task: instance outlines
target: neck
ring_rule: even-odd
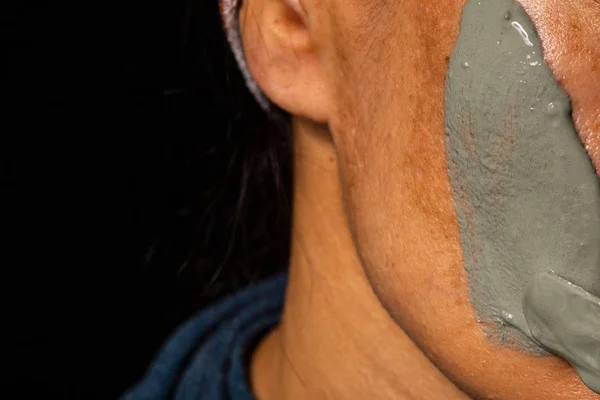
[[[357,255],[346,218],[340,187],[335,148],[325,127],[315,125],[305,120],[295,119],[294,124],[295,149],[294,210],[291,260],[285,307],[281,323],[262,342],[253,356],[251,368],[251,381],[258,400],[287,399],[351,399],[358,398],[381,399],[454,399],[467,398],[428,359],[397,324],[389,316],[373,292]]]

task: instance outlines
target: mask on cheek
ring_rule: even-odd
[[[550,352],[565,358],[574,366],[587,386],[600,394],[600,237],[600,182],[573,124],[569,97],[556,81],[543,56],[540,41],[532,22],[521,6],[513,0],[470,0],[464,8],[458,40],[450,61],[446,83],[445,114],[448,168],[458,219],[471,300],[488,338],[499,345],[508,345],[530,353],[542,354]]]

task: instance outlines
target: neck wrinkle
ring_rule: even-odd
[[[326,129],[304,120],[294,119],[295,149],[294,206],[291,260],[285,306],[281,324],[263,340],[253,357],[251,375],[256,396],[259,400],[340,399],[467,399],[466,395],[459,391],[429,360],[398,325],[394,323],[376,297],[364,273],[352,239],[344,210],[335,150]]]

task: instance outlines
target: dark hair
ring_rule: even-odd
[[[135,331],[144,330],[144,343],[138,343],[137,365],[125,376],[130,379],[142,373],[156,350],[175,327],[198,310],[226,295],[264,277],[286,269],[289,257],[291,222],[292,162],[292,140],[288,118],[280,109],[268,114],[262,110],[247,88],[226,40],[220,18],[218,0],[184,0],[184,5],[167,14],[163,8],[156,8],[149,17],[137,15],[135,19],[148,24],[133,36],[130,74],[127,78],[138,100],[151,102],[142,106],[139,118],[152,130],[158,124],[163,132],[160,139],[153,142],[148,135],[136,145],[136,198],[138,249],[145,289],[141,296],[145,311]],[[139,95],[158,85],[159,91],[151,89],[150,96]],[[141,8],[148,11],[149,3]],[[155,113],[161,117],[157,123]]]
[[[167,187],[161,189],[170,197],[163,215],[145,219],[159,223],[147,237],[144,266],[154,274],[174,276],[179,292],[190,295],[188,305],[193,308],[204,306],[219,297],[245,286],[249,283],[286,268],[289,254],[291,219],[292,141],[287,115],[275,107],[272,113],[264,112],[248,90],[224,35],[217,0],[201,1],[188,0],[183,14],[179,48],[174,49],[171,59],[169,79],[164,88],[164,106],[171,110],[175,125],[183,123],[184,145],[178,147],[165,178]]]

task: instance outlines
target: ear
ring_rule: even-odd
[[[322,123],[328,123],[331,94],[323,63],[317,51],[317,42],[314,31],[307,22],[309,17],[301,2],[306,0],[242,0],[243,4],[239,14],[241,34],[245,57],[251,74],[262,90],[272,102],[292,114]]]

